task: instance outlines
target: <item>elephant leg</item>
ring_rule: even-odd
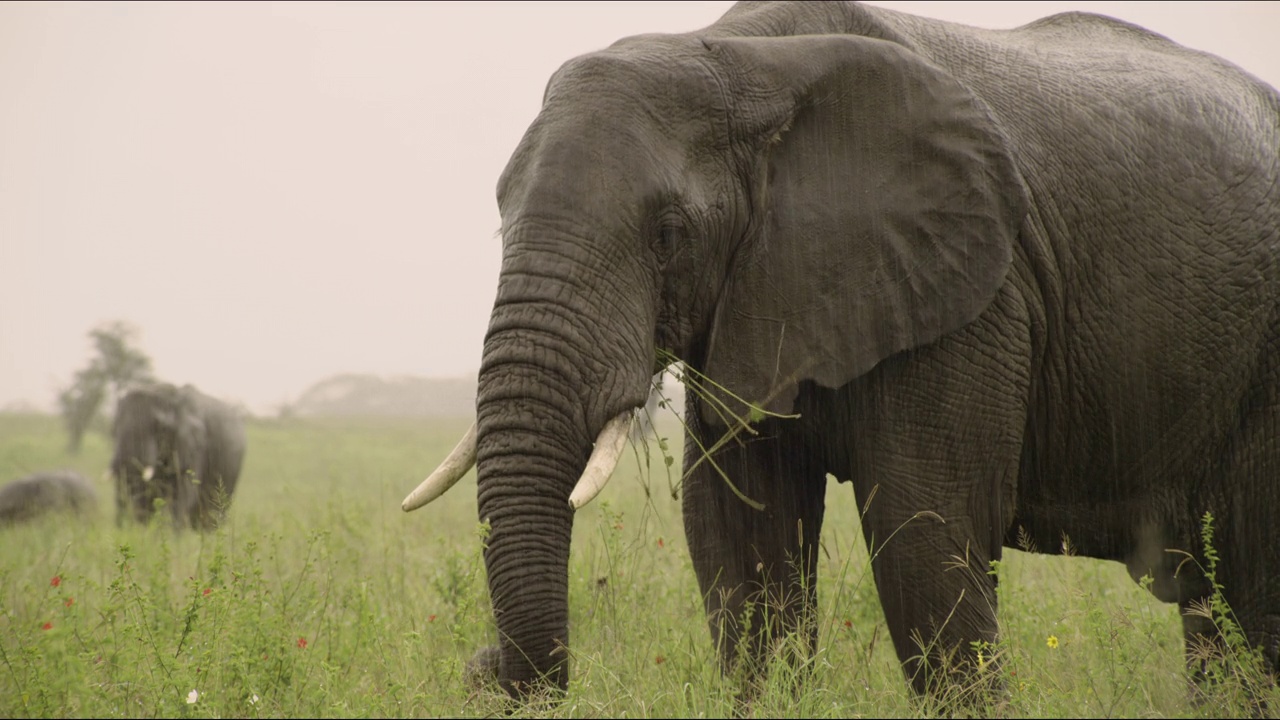
[[[1260,651],[1266,684],[1273,684],[1280,669],[1280,569],[1280,533],[1276,532],[1276,509],[1280,507],[1280,439],[1280,401],[1272,397],[1266,408],[1258,411],[1253,426],[1244,428],[1230,457],[1232,467],[1225,480],[1228,497],[1227,505],[1214,513],[1214,547],[1221,556],[1215,578],[1250,648]]]
[[[741,673],[747,695],[753,695],[771,659],[780,653],[794,662],[812,655],[817,645],[816,594],[818,544],[825,507],[826,477],[793,430],[776,421],[759,425],[759,435],[748,436],[711,456],[713,461],[745,496],[765,506],[756,511],[741,499],[708,460],[700,462],[685,481],[683,512],[686,536],[703,597],[712,635],[727,674]],[[686,442],[686,468],[698,462],[700,453],[692,435]],[[695,419],[691,430],[706,447],[718,438],[702,431]]]
[[[961,332],[886,363],[841,391],[848,395],[846,424],[850,439],[849,473],[863,514],[862,527],[888,628],[911,685],[918,693],[959,702],[983,702],[998,681],[995,673],[978,673],[990,661],[997,638],[996,580],[991,563],[1001,558],[1004,537],[1013,520],[1030,385],[1030,353],[1014,352],[1028,343],[1029,329],[997,323],[1000,314],[988,314]],[[997,299],[997,307],[1016,317],[1016,299],[1007,293]]]
[[[115,495],[116,521],[117,527],[123,527],[127,517],[131,517],[132,508],[127,488],[121,484],[124,482],[116,478],[114,491]]]
[[[1241,578],[1247,573],[1220,558],[1215,573],[1215,582],[1227,606],[1216,605],[1213,600],[1214,588],[1203,575],[1198,577],[1202,592],[1189,594],[1178,602],[1182,618],[1188,681],[1192,704],[1199,707],[1214,697],[1243,699],[1246,704],[1245,711],[1254,716],[1268,716],[1265,693],[1276,681],[1277,640],[1280,636],[1280,616],[1268,611],[1275,599],[1265,586],[1271,578],[1265,571],[1255,570],[1259,574]],[[1215,533],[1215,548],[1221,548],[1226,534]],[[1251,651],[1259,651],[1256,664]]]
[[[1215,679],[1239,681],[1257,710],[1265,711],[1260,696],[1264,689],[1275,684],[1280,663],[1280,567],[1280,533],[1276,532],[1276,510],[1280,505],[1280,385],[1280,355],[1267,353],[1256,375],[1251,394],[1243,401],[1238,426],[1233,429],[1219,462],[1210,472],[1212,479],[1194,499],[1192,518],[1196,567],[1187,569],[1193,589],[1183,595],[1192,599],[1181,602],[1189,670],[1197,698],[1214,690]],[[1210,567],[1210,554],[1201,537],[1205,510],[1213,514],[1211,548],[1217,561]],[[1216,590],[1229,609],[1214,606],[1211,618],[1205,616]],[[1260,653],[1261,665],[1255,665],[1241,654],[1253,651]],[[1214,666],[1229,668],[1229,673],[1210,672]],[[1198,571],[1213,569],[1212,581]]]
[[[191,526],[203,532],[215,530],[223,518],[228,496],[224,488],[220,477],[207,470],[202,478],[210,478],[201,482],[195,495],[190,511],[189,521]]]
[[[1182,620],[1186,663],[1192,703],[1198,706],[1203,703],[1210,686],[1210,663],[1212,657],[1222,657],[1224,644],[1212,620],[1203,614],[1209,606],[1209,597],[1207,593],[1202,597],[1190,597],[1179,601],[1179,609]]]
[[[992,655],[998,638],[996,577],[989,573],[992,561],[1001,558],[1001,545],[980,539],[988,534],[987,521],[968,518],[944,511],[936,512],[906,496],[898,495],[880,484],[863,527],[886,622],[903,668],[915,691],[922,695],[944,696],[958,688],[972,688],[976,671]],[[895,510],[876,509],[874,504],[895,505]]]
[[[173,484],[169,508],[174,529],[179,531],[192,527],[191,521],[194,511],[198,504],[200,478],[196,474],[194,470],[189,468],[180,470]]]

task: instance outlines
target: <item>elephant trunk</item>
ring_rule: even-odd
[[[484,555],[492,606],[498,629],[500,650],[499,681],[511,696],[524,696],[542,684],[562,690],[567,689],[568,601],[568,565],[573,512],[568,503],[568,489],[559,492],[564,477],[572,477],[577,451],[569,442],[525,450],[531,431],[501,427],[504,423],[491,413],[481,413],[478,424],[478,503],[480,518],[489,525]],[[520,468],[512,467],[512,452],[520,454]]]
[[[574,510],[569,498],[588,464],[594,441],[612,418],[642,403],[645,378],[642,359],[618,350],[618,343],[601,343],[561,324],[548,323],[548,318],[587,317],[587,312],[544,299],[504,303],[501,295],[492,317],[479,379],[476,452],[479,519],[489,525],[484,555],[500,646],[499,682],[511,696],[524,697],[540,686],[566,690],[568,681],[568,565]],[[610,370],[598,375],[600,368],[627,367],[625,373]],[[628,376],[631,381],[601,379]]]

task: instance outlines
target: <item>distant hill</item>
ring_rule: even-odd
[[[399,416],[422,417],[475,417],[476,378],[428,378],[408,376],[388,377],[357,374],[343,374],[321,380],[303,392],[297,400],[289,405],[286,412],[299,416]]]
[[[464,417],[474,418],[477,378],[430,378],[411,376],[385,377],[361,374],[342,374],[323,379],[304,391],[295,402],[282,409],[282,413],[306,417],[331,416]],[[665,395],[673,401],[673,407],[683,410],[683,387],[668,376],[665,388]]]
[[[56,411],[51,407],[42,407],[28,400],[23,399],[11,401],[0,408],[0,414],[54,414]]]

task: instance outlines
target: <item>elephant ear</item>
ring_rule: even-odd
[[[745,79],[751,98],[765,98],[770,111],[737,113],[760,140],[761,172],[755,189],[754,228],[739,249],[713,321],[704,371],[723,390],[772,412],[790,412],[801,380],[837,389],[892,354],[928,344],[974,320],[987,307],[1004,279],[1026,205],[1025,193],[1003,137],[982,102],[951,75],[900,45],[854,35],[812,35],[781,38],[736,38],[703,41],[734,78]],[[702,403],[704,420],[721,423],[707,403]]]

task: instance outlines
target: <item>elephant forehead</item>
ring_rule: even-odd
[[[724,96],[719,87],[721,81],[710,62],[710,54],[700,41],[684,36],[662,35],[643,35],[624,39],[605,49],[576,57],[564,63],[550,80],[544,99],[544,105],[585,92],[593,102],[614,97],[624,97],[671,113],[685,108],[701,112],[709,106],[723,103]]]
[[[711,82],[698,81],[674,82],[661,80],[663,75],[688,76],[677,68],[665,70],[629,59],[587,57],[576,61],[583,69],[564,70],[554,82],[542,109],[512,156],[498,183],[498,200],[506,228],[527,215],[566,210],[574,222],[630,223],[672,203],[696,202],[718,195],[728,171],[725,154],[716,149],[729,141],[722,97]]]
[[[614,47],[570,60],[553,76],[548,86],[541,112],[530,132],[573,128],[575,136],[585,142],[605,141],[627,136],[678,140],[682,149],[723,139],[729,123],[728,94],[722,90],[723,78],[718,75],[705,49],[698,43],[684,42],[673,48],[672,43],[643,40],[630,45]]]

